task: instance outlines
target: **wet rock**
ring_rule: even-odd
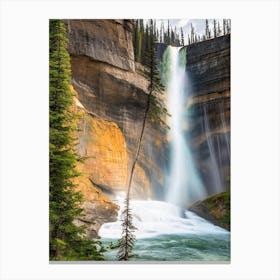
[[[207,189],[208,196],[227,189],[230,183],[230,35],[226,35],[217,38],[193,44],[187,46],[187,63],[186,70],[188,78],[186,87],[191,96],[191,98],[186,105],[189,122],[186,126],[186,136],[189,137],[195,162],[200,175]]]
[[[210,197],[202,201],[198,201],[193,204],[189,207],[189,210],[194,212],[198,215],[216,225],[226,229],[230,231],[230,195],[228,191],[227,191]]]

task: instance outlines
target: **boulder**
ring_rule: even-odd
[[[198,201],[193,204],[189,207],[189,210],[196,213],[198,215],[216,225],[226,229],[230,231],[230,194],[228,190],[227,192],[223,192],[210,197],[202,201]]]

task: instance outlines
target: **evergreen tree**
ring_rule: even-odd
[[[153,31],[153,22],[154,21],[150,20],[149,29],[149,47],[146,51],[145,68],[144,74],[147,78],[149,82],[147,100],[147,102],[144,114],[142,126],[140,133],[138,144],[135,156],[131,169],[128,183],[127,192],[124,209],[121,215],[122,225],[122,236],[118,244],[119,244],[118,259],[120,260],[127,261],[131,257],[136,238],[134,233],[136,228],[133,224],[133,219],[130,206],[130,193],[135,169],[139,156],[142,144],[145,129],[148,119],[152,122],[158,122],[165,125],[163,118],[167,113],[164,103],[160,101],[157,95],[162,92],[163,86],[161,85],[159,73],[157,65],[156,42],[156,37]]]
[[[230,20],[227,20],[226,23],[226,31],[228,35],[230,32]]]
[[[160,43],[164,43],[164,34],[165,30],[164,32],[164,26],[163,22],[161,22],[160,35]]]
[[[215,18],[213,21],[213,26],[214,38],[218,37],[217,36],[217,24]]]
[[[184,46],[184,36],[183,29],[181,26],[181,45]]]
[[[156,37],[158,42],[160,42],[160,37],[158,29],[156,29]]]
[[[173,30],[171,27],[171,33],[170,44],[173,44],[174,46],[175,40],[175,35]]]
[[[210,33],[208,19],[206,19],[205,24],[206,24],[205,31],[205,35],[206,39],[210,39]]]
[[[149,49],[150,40],[149,39],[149,25],[150,24],[146,23],[144,34],[144,38],[142,46],[141,61],[142,64],[145,64],[146,59],[146,55],[145,55],[147,50]]]
[[[194,28],[191,22],[191,43],[194,43],[195,41],[195,33]]]
[[[218,22],[218,36],[222,35],[221,34],[221,30],[219,20]]]
[[[72,110],[73,102],[73,94],[69,89],[71,72],[70,67],[70,58],[67,51],[68,43],[66,29],[62,20],[50,20],[49,25],[49,126],[49,210],[50,260],[98,260],[103,259],[101,252],[103,249],[100,243],[94,242],[83,238],[84,229],[73,224],[73,220],[81,214],[82,210],[80,204],[82,197],[80,193],[76,192],[75,193],[73,179],[80,174],[75,170],[78,159],[76,154],[73,135],[76,130],[75,123],[75,117]]]
[[[139,61],[136,59],[138,59],[139,45],[138,40],[139,42],[139,33],[138,20],[133,20],[134,27],[133,30],[133,43],[134,53],[134,57],[135,61]]]
[[[167,44],[171,45],[169,44],[171,44],[171,39],[170,41],[171,36],[170,31],[170,26],[169,21],[168,19],[168,23],[167,36]]]
[[[223,35],[226,35],[226,21],[227,20],[223,19]]]
[[[152,30],[152,34],[156,35],[157,34],[156,21],[157,20],[153,20],[153,23],[151,23],[153,27]],[[158,41],[158,37],[156,37],[157,39]]]

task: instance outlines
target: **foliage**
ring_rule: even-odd
[[[207,40],[231,33],[231,29],[230,25],[231,23],[229,19],[223,19],[223,34],[220,25],[220,23],[215,19],[213,19],[213,28],[210,28],[208,19],[206,19],[205,22],[205,33],[203,36],[197,35],[192,24],[191,22],[191,33],[192,34],[188,35],[188,45],[199,42]]]
[[[143,19],[134,19],[133,40],[133,44],[135,57],[135,61],[145,64],[145,54],[149,46],[148,42],[150,34],[150,24],[151,20],[147,21],[145,27]],[[222,24],[222,28],[221,30],[220,22],[215,19],[212,20],[213,24],[209,25],[209,21],[207,18],[205,21],[205,34],[201,35],[197,34],[195,30],[194,26],[191,22],[191,27],[190,34],[187,35],[188,41],[188,45],[199,42],[207,40],[231,33],[231,23],[230,19],[223,19]],[[173,29],[168,20],[167,29],[166,30],[162,21],[160,27],[156,27],[156,22],[157,21],[153,20],[153,34],[155,34],[157,42],[169,45],[176,46],[184,46],[186,43],[184,37],[184,33],[182,27],[178,31],[175,25]]]
[[[132,250],[134,246],[136,239],[134,232],[138,229],[133,225],[133,219],[129,203],[130,205],[129,192],[125,200],[125,206],[121,214],[122,228],[122,237],[119,241],[117,245],[118,249],[118,259],[122,261],[127,261],[132,255]]]
[[[151,19],[145,34],[146,34],[145,42],[146,44],[144,65],[145,67],[144,74],[149,82],[147,100],[143,121],[136,153],[131,169],[125,202],[125,206],[121,216],[122,226],[122,235],[119,244],[118,259],[121,260],[127,261],[132,254],[132,252],[136,239],[134,233],[137,229],[134,225],[130,205],[130,193],[134,172],[139,155],[146,125],[148,118],[149,118],[151,122],[156,122],[161,124],[165,124],[163,118],[167,113],[167,111],[163,104],[160,100],[158,96],[162,91],[163,87],[160,81],[159,73],[157,64],[156,41],[155,23]]]
[[[212,196],[206,199],[205,202],[210,212],[218,221],[224,225],[228,226],[229,229],[230,225],[230,191],[226,191]]]
[[[163,94],[164,90],[164,86],[161,79],[158,65],[159,63],[157,57],[157,36],[155,32],[154,25],[154,21],[150,19],[149,25],[150,27],[148,35],[149,41],[149,47],[150,48],[146,49],[144,65],[145,66],[144,71],[144,75],[149,82],[148,89],[148,94],[146,110],[144,121],[147,115],[149,119],[152,123],[157,123],[164,127],[168,127],[165,122],[165,118],[168,114],[166,107],[161,95]]]
[[[100,242],[93,242],[82,237],[84,233],[84,228],[76,226],[73,222],[75,218],[82,214],[82,210],[80,204],[82,200],[82,194],[74,191],[75,185],[72,180],[80,175],[76,169],[76,165],[79,158],[76,154],[73,135],[76,130],[75,121],[75,116],[73,113],[73,94],[69,87],[71,75],[70,64],[70,58],[67,50],[68,44],[66,29],[62,20],[50,20],[49,25],[49,129],[49,189],[49,206],[50,214],[49,218],[50,228],[50,260],[98,260],[103,258],[102,255],[103,248]]]
[[[168,20],[168,26],[166,31],[162,22],[160,28],[156,28],[156,20],[148,20],[145,25],[143,19],[134,19],[133,39],[134,55],[136,61],[145,65],[147,62],[147,57],[146,53],[151,49],[151,41],[153,36],[157,42],[175,46],[184,46],[184,38],[183,29],[181,28],[178,32],[175,26],[174,30],[170,25]]]

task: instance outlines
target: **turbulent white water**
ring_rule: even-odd
[[[168,99],[168,110],[171,115],[170,122],[170,139],[171,143],[170,168],[170,172],[168,180],[168,189],[166,199],[167,201],[183,207],[194,201],[201,199],[205,197],[205,192],[204,187],[198,176],[186,137],[184,130],[187,119],[185,110],[185,106],[187,101],[188,95],[184,90],[186,83],[185,63],[180,62],[187,55],[183,52],[180,56],[180,48],[168,46],[170,64],[169,73],[169,78],[167,83]]]
[[[168,234],[221,234],[228,233],[227,231],[214,225],[190,211],[181,212],[180,208],[173,204],[161,201],[154,201],[132,200],[131,203],[131,209],[133,217],[133,222],[137,229],[135,233],[137,238],[151,238],[157,236]],[[116,239],[121,237],[121,230],[122,232],[120,216],[116,222],[103,224],[98,234],[103,238],[111,238]],[[123,202],[117,201],[121,208],[120,213],[123,207]]]

